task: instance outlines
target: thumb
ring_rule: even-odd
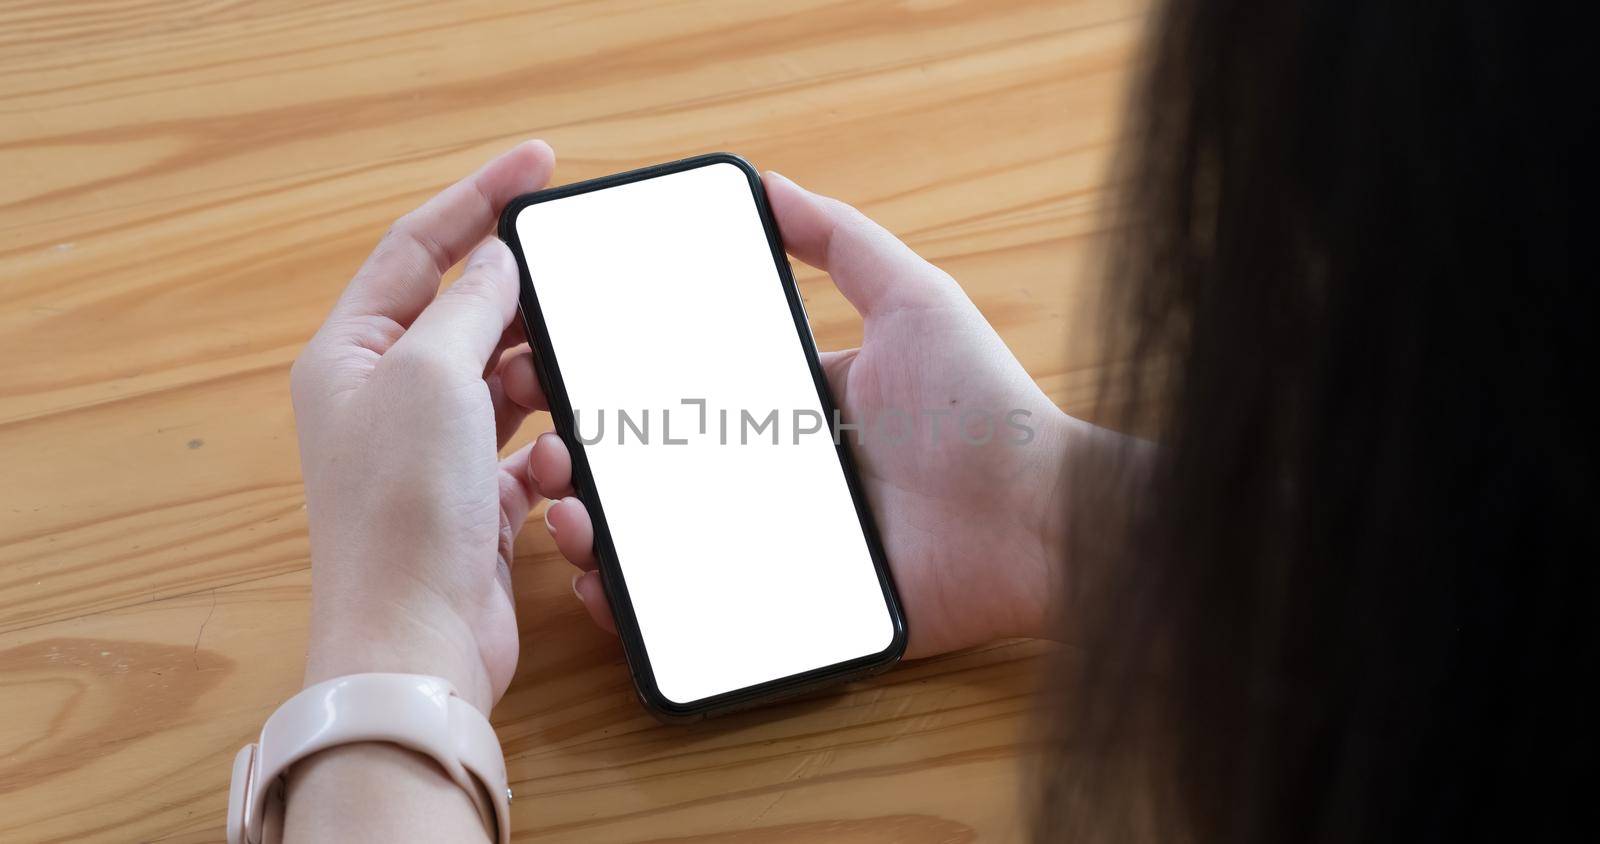
[[[393,351],[441,358],[475,376],[481,376],[516,314],[519,288],[519,272],[509,248],[497,238],[489,237],[472,253],[460,278],[437,296],[396,343]]]
[[[948,303],[964,297],[951,276],[923,259],[890,232],[848,204],[808,191],[776,172],[768,171],[763,182],[787,250],[795,257],[830,274],[839,289],[865,319],[900,307],[924,307]]]

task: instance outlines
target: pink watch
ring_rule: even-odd
[[[282,805],[283,776],[294,762],[334,746],[362,742],[385,742],[399,745],[435,759],[467,794],[478,811],[493,842],[509,843],[509,792],[503,754],[497,737],[485,714],[459,697],[450,682],[438,677],[404,674],[373,673],[343,676],[307,688],[283,704],[266,722],[257,742],[242,748],[235,758],[228,807],[227,835],[229,844],[276,844],[264,841],[264,818]]]

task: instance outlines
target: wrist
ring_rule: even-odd
[[[287,789],[284,841],[389,842],[399,840],[488,841],[481,821],[470,799],[432,758],[397,745],[371,742],[337,746],[295,763],[285,778]]]
[[[1056,638],[1056,617],[1066,581],[1070,511],[1069,477],[1075,451],[1080,448],[1092,426],[1057,410],[1040,429],[1040,456],[1037,461],[1038,470],[1032,490],[1029,526],[1035,557],[1034,593],[1025,597],[1029,611],[1022,615],[1023,625],[1022,635],[1033,638]]]
[[[1064,635],[1062,616],[1066,605],[1077,598],[1069,592],[1069,582],[1080,586],[1086,577],[1095,577],[1113,559],[1131,526],[1134,510],[1153,469],[1156,455],[1154,443],[1086,422],[1062,413],[1057,428],[1056,472],[1042,483],[1050,491],[1042,497],[1036,520],[1044,591],[1049,601],[1039,616],[1036,637],[1058,639]],[[1072,535],[1086,526],[1093,532],[1087,535]]]
[[[303,682],[304,686],[351,674],[378,672],[418,674],[440,677],[453,684],[459,696],[487,715],[494,704],[493,690],[470,628],[450,611],[420,612],[413,610],[388,613],[339,611],[324,612],[314,609]]]

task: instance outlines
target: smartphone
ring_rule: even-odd
[[[758,173],[739,156],[719,152],[521,196],[505,207],[499,229],[521,267],[521,312],[556,428],[572,454],[575,492],[592,517],[598,567],[635,685],[646,708],[665,721],[684,721],[753,706],[886,669],[905,651],[906,627],[878,534],[835,408],[792,273]]]

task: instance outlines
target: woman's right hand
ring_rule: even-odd
[[[865,320],[861,348],[821,353],[833,395],[848,422],[890,419],[910,434],[896,439],[867,432],[853,448],[908,620],[908,658],[924,657],[1007,637],[1044,635],[1051,597],[1058,594],[1064,539],[1059,530],[1065,515],[1060,483],[1068,449],[1094,429],[1065,415],[1044,395],[957,283],[871,220],[844,203],[806,191],[777,173],[763,180],[787,248],[793,256],[828,273]],[[595,565],[592,524],[582,503],[573,496],[570,454],[553,431],[536,440],[529,462],[540,492],[553,502],[544,519],[562,553],[580,569],[573,588],[599,626],[615,631]],[[991,437],[983,444],[979,416],[989,419]],[[964,413],[969,417],[966,438],[956,432]],[[1019,426],[1032,430],[1027,442]]]

